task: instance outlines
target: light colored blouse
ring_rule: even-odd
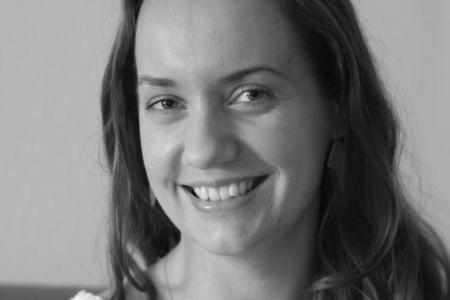
[[[69,300],[102,300],[104,299],[99,296],[94,295],[83,290],[81,291],[80,291],[73,297]]]

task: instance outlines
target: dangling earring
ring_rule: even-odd
[[[345,158],[344,147],[343,143],[344,135],[338,130],[337,138],[333,139],[328,158],[327,162],[327,166],[331,172],[334,176],[338,186],[342,191],[344,188],[344,167],[345,161],[344,163]]]
[[[151,207],[154,207],[156,203],[157,200],[155,196],[154,195],[153,191],[150,190],[150,201]]]

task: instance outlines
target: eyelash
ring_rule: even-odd
[[[176,110],[185,109],[185,107],[181,100],[176,97],[172,96],[162,96],[151,100],[146,103],[145,109],[147,112],[152,111],[156,113],[169,114]],[[231,104],[256,105],[260,104],[265,99],[260,99],[252,100],[237,102],[237,101],[241,96],[251,92],[257,92],[261,94],[261,97],[268,97],[272,94],[266,89],[262,87],[254,85],[250,86],[246,86],[242,88],[237,89],[233,94],[238,94],[234,97],[232,96]],[[178,106],[182,106],[181,108],[169,109],[157,109],[153,107],[159,104],[165,105],[162,103],[166,101],[171,101]]]
[[[157,104],[161,104],[164,105],[163,102],[170,101],[177,105],[182,105],[182,100],[180,100],[175,97],[168,96],[164,96],[148,101],[148,102],[145,107],[146,112],[153,111],[159,113],[167,114],[174,110],[175,109],[158,109],[154,108]]]
[[[247,86],[243,88],[237,90],[238,94],[231,102],[234,102],[243,95],[250,92],[257,92],[262,94],[262,97],[267,97],[271,96],[271,93],[264,88],[263,88],[259,86]],[[253,100],[245,101],[246,103],[246,105],[256,105],[260,103],[264,99],[256,99],[258,100]]]

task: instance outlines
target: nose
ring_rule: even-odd
[[[203,112],[194,115],[186,125],[184,137],[184,146],[182,156],[182,162],[187,165],[201,169],[205,169],[221,165],[225,163],[234,161],[238,156],[239,153],[238,142],[233,133],[232,127],[226,119],[214,114]]]

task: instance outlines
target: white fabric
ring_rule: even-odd
[[[72,298],[69,300],[104,300],[101,297],[94,295],[83,290],[79,292]]]

